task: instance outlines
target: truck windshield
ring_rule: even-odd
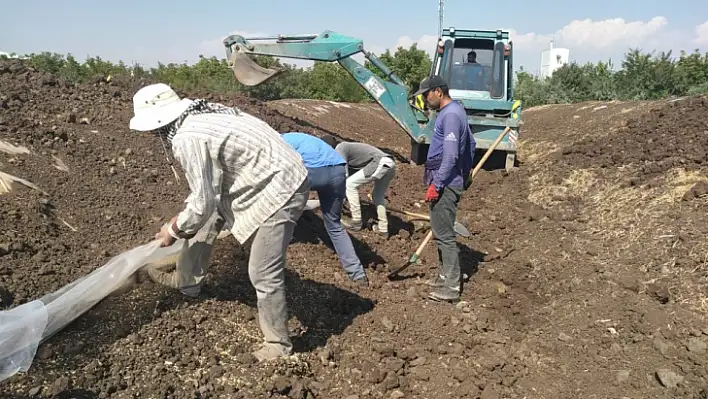
[[[487,92],[491,94],[494,73],[494,49],[495,41],[486,39],[457,39],[454,43],[452,66],[450,73],[450,88],[454,90]]]
[[[455,90],[476,91],[490,91],[490,82],[493,50],[489,50],[471,49],[455,48],[450,80],[450,88]],[[473,52],[477,54],[476,62],[469,62],[467,53]]]

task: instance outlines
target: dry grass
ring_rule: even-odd
[[[590,169],[577,169],[569,172],[568,176],[558,184],[554,184],[551,174],[541,171],[530,178],[530,189],[529,200],[548,209],[571,198],[580,198],[583,202],[583,212],[588,219],[593,232],[599,233],[606,239],[623,240],[628,244],[642,239],[660,229],[661,219],[675,206],[679,204],[682,198],[697,182],[708,181],[708,175],[698,171],[686,171],[682,169],[671,170],[664,176],[664,184],[653,188],[635,187],[623,187],[622,180],[623,172],[605,172],[605,176],[600,176],[598,171]]]
[[[531,142],[524,140],[520,140],[518,147],[518,155],[524,162],[532,164],[539,163],[545,160],[553,153],[559,150],[559,146],[557,144],[545,141]]]
[[[546,172],[539,172],[533,175],[530,179],[529,201],[548,209],[556,205],[573,197],[579,197],[584,196],[589,192],[596,181],[595,174],[591,169],[578,169],[570,172],[568,176],[559,184],[554,184],[552,176]]]
[[[708,176],[696,171],[688,172],[682,169],[676,169],[668,172],[664,177],[664,184],[653,188],[637,187],[623,187],[620,181],[622,172],[616,172],[612,179],[604,178],[602,184],[598,184],[587,198],[586,211],[590,221],[590,227],[606,239],[617,240],[621,248],[636,245],[657,234],[663,234],[663,219],[678,206],[683,196],[699,181],[708,181]]]
[[[20,178],[16,176],[6,173],[0,171],[0,194],[4,194],[13,192],[18,183],[38,191],[45,195],[49,195],[39,187],[33,183],[25,179]]]
[[[676,297],[678,302],[682,303],[691,308],[702,313],[704,315],[708,317],[708,240],[705,240],[697,245],[701,247],[698,251],[696,247],[691,251],[691,255],[700,257],[701,260],[696,268],[691,270],[683,270],[678,275],[676,286]]]
[[[675,203],[681,200],[681,199],[696,183],[708,181],[708,174],[704,171],[688,171],[681,169],[674,169],[667,174],[665,178],[666,184],[666,191],[656,200],[662,203]]]
[[[539,172],[531,178],[529,200],[547,209],[561,209],[565,201],[574,198],[581,201],[581,217],[587,220],[588,232],[597,238],[611,243],[617,257],[636,259],[642,271],[652,270],[661,272],[659,279],[667,279],[670,283],[672,294],[676,301],[695,311],[708,315],[708,292],[705,287],[708,282],[708,237],[684,247],[678,237],[679,232],[670,230],[679,224],[666,225],[667,218],[683,205],[682,198],[696,183],[708,181],[708,173],[704,171],[687,171],[683,169],[675,169],[666,173],[661,184],[652,188],[623,186],[621,182],[627,171],[604,172],[588,169],[579,169],[570,172],[561,182],[554,182],[549,172]],[[681,266],[676,264],[679,258],[683,259]],[[693,222],[686,220],[683,228]],[[708,198],[696,200],[708,202]],[[689,262],[692,266],[686,267]]]
[[[697,312],[699,317],[704,320],[708,317],[708,237],[704,237],[697,242],[692,243],[687,246],[682,245],[678,237],[670,235],[657,237],[654,244],[655,248],[663,251],[662,259],[665,261],[660,265],[661,277],[649,281],[662,280],[667,282],[674,301],[681,304],[688,310]],[[692,262],[692,266],[688,268],[687,258]],[[680,266],[676,263],[682,254]]]
[[[13,145],[5,141],[0,140],[0,152],[11,155],[15,155],[30,154],[30,150],[25,147]]]
[[[562,108],[572,106],[569,104],[546,104],[542,105],[539,105],[528,108],[522,110],[522,113],[530,113],[551,108]]]

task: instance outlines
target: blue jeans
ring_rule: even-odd
[[[352,280],[356,280],[366,277],[364,269],[355,251],[350,237],[341,224],[341,214],[344,200],[346,196],[346,174],[344,164],[324,167],[314,168],[308,168],[308,177],[310,184],[310,189],[317,192],[319,199],[325,228],[332,242],[343,268]]]

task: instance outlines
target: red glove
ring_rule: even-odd
[[[428,202],[434,201],[439,198],[439,194],[434,184],[430,184],[427,190],[425,199],[427,203]]]

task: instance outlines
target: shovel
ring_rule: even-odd
[[[254,86],[264,82],[281,72],[280,70],[271,69],[262,67],[254,61],[244,52],[239,49],[236,51],[232,52],[229,63],[236,79],[242,84],[248,86]]]
[[[417,261],[423,250],[432,237],[432,229],[426,236],[416,251],[406,263],[387,275],[388,279],[391,279],[395,277],[402,271],[406,269]],[[506,127],[489,148],[471,174],[471,180],[476,175],[488,158],[504,137],[510,128]]]

